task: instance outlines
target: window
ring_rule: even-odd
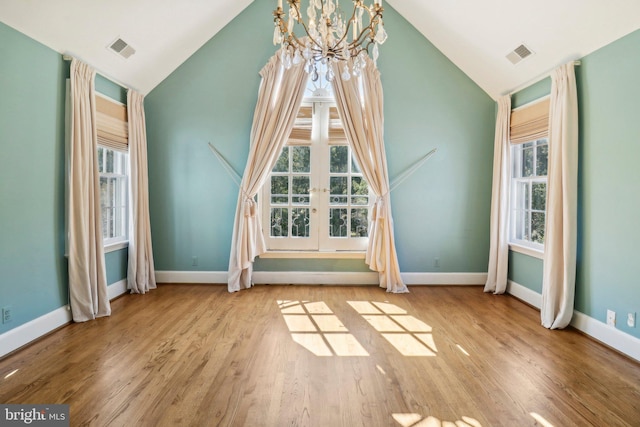
[[[338,250],[365,251],[368,239],[368,219],[371,202],[368,186],[354,158],[332,98],[325,97],[321,100],[306,100],[300,109],[290,137],[282,151],[261,194],[261,205],[264,237],[269,250],[334,251]]]
[[[546,207],[547,177],[548,149],[548,138],[544,138],[519,144],[514,144],[511,148],[512,169],[511,186],[511,207],[510,224],[511,228],[510,239],[511,243],[542,251],[544,247]]]
[[[100,190],[101,212],[104,245],[107,246],[128,241],[128,155],[127,153],[104,147],[98,146],[98,165],[100,181]]]

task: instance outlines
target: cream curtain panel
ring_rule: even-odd
[[[233,231],[228,275],[228,292],[235,292],[252,286],[251,277],[254,258],[265,252],[265,246],[258,207],[255,201],[255,196],[267,179],[291,131],[303,97],[308,75],[304,70],[304,62],[286,69],[282,65],[279,52],[270,59],[260,73],[262,79],[258,95],[258,99],[254,115],[250,139],[250,150],[239,192]]]
[[[332,64],[335,77],[332,83],[339,113],[342,120],[347,138],[364,176],[376,198],[370,217],[369,241],[365,260],[371,269],[379,273],[380,286],[393,293],[407,293],[408,289],[402,280],[394,240],[394,230],[389,190],[389,179],[383,135],[384,131],[383,94],[379,71],[367,55],[367,64],[362,71],[361,77],[343,80],[338,64]]]
[[[492,292],[496,294],[501,294],[505,292],[507,287],[508,259],[509,209],[510,152],[510,133],[511,99],[507,94],[498,100],[498,109],[496,121],[494,149],[492,195],[490,231],[490,248],[487,280],[484,288],[484,292]]]
[[[549,138],[547,208],[545,238],[541,316],[542,325],[550,329],[563,328],[570,324],[573,313],[575,286],[577,239],[577,182],[578,160],[578,110],[574,63],[570,62],[553,71],[550,105]]]
[[[69,227],[68,233],[69,243],[69,256],[68,263],[70,302],[73,320],[79,322],[110,315],[111,310],[107,290],[102,231],[97,149],[96,113],[94,80],[95,70],[74,58],[70,69],[72,114],[71,121],[71,137],[69,159],[69,193],[68,197]]]
[[[144,108],[144,96],[136,91],[129,89],[127,95],[127,106],[129,130],[130,190],[130,220],[128,258],[128,286],[132,293],[143,294],[156,287],[151,235],[149,207],[146,126]]]

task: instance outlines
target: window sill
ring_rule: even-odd
[[[108,244],[104,246],[104,252],[107,253],[117,251],[123,249],[128,248],[128,241],[123,241],[125,242],[119,242]]]
[[[280,251],[272,250],[264,253],[259,256],[260,258],[269,259],[287,258],[290,259],[365,259],[366,252],[362,251],[337,251],[333,252],[311,251]]]
[[[509,249],[514,252],[520,253],[526,255],[540,259],[543,259],[544,255],[544,251],[531,248],[513,243],[509,243]]]

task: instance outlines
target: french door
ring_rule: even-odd
[[[264,237],[269,250],[299,250],[312,251],[365,250],[368,239],[368,219],[371,203],[368,185],[352,155],[336,108],[332,102],[317,101],[301,105],[293,130],[274,167],[261,195],[261,206]]]

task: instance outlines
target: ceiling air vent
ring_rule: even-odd
[[[522,44],[516,48],[505,57],[514,65],[533,54],[532,50],[523,44]]]
[[[109,49],[120,56],[126,59],[135,53],[135,49],[133,49],[130,45],[120,38],[118,38],[109,45]]]

